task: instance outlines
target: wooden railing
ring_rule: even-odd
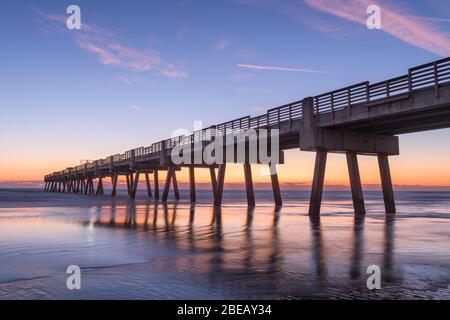
[[[313,97],[315,114],[325,114],[347,109],[351,113],[352,108],[372,102],[411,94],[415,91],[432,87],[438,96],[440,86],[450,83],[450,58],[446,58],[409,69],[408,74],[377,83],[371,84],[364,82]],[[130,162],[133,154],[135,159],[143,160],[164,150],[171,149],[176,146],[211,140],[211,129],[216,129],[219,136],[240,132],[242,130],[263,128],[270,126],[275,126],[283,122],[301,119],[302,115],[302,100],[267,110],[265,114],[253,117],[247,116],[209,127],[195,132],[187,136],[179,136],[154,143],[150,146],[135,149],[103,159],[97,160],[97,168],[109,166],[112,158],[114,166]],[[86,164],[44,176],[46,178],[82,172],[95,169],[95,162],[90,162]]]

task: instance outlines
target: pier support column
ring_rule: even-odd
[[[111,176],[112,182],[112,189],[111,196],[114,197],[116,196],[117,192],[117,188],[118,176],[120,176],[116,173]]]
[[[134,179],[132,179],[133,183],[131,192],[130,197],[130,198],[134,200],[135,199],[138,186],[140,173],[138,170],[135,175]]]
[[[272,188],[274,197],[275,204],[276,206],[280,206],[282,205],[282,201],[279,183],[278,176],[276,169],[276,167],[274,170],[270,172]]]
[[[190,167],[189,168],[189,175],[190,193],[190,201],[192,202],[196,202],[196,193],[195,178],[195,174],[194,167],[192,166]]]
[[[85,185],[85,180],[84,179],[82,180],[81,181],[80,193],[83,194],[84,193]]]
[[[90,185],[90,191],[89,193],[93,195],[94,193],[94,185],[93,178],[91,178]]]
[[[134,175],[132,172],[129,176],[130,182],[130,192],[129,194],[131,195],[133,189],[134,181]]]
[[[154,186],[155,200],[159,200],[159,179],[158,170],[154,170]]]
[[[248,162],[243,164],[244,172],[246,189],[247,197],[247,202],[249,207],[254,207],[255,205],[255,198],[253,184],[251,166]]]
[[[386,213],[392,214],[396,213],[396,209],[394,196],[390,171],[389,163],[387,155],[378,154],[378,160],[380,172],[384,200]]]
[[[350,182],[353,202],[354,210],[356,215],[363,215],[366,213],[365,208],[364,200],[361,183],[357,155],[355,152],[347,152],[346,155]]]
[[[327,151],[323,150],[318,150],[316,153],[316,158],[315,163],[314,174],[312,184],[312,188],[310,200],[309,215],[316,216],[320,215],[320,211],[322,198],[323,189],[327,155]]]
[[[103,190],[103,180],[100,176],[98,183],[96,192],[96,196],[101,195],[103,195],[104,191]]]
[[[168,198],[169,191],[170,189],[170,185],[174,171],[173,167],[169,167],[167,172],[165,184],[163,192],[162,199],[163,202],[167,202]]]
[[[151,185],[150,180],[149,173],[147,172],[145,172],[145,176],[147,191],[148,197],[152,197]]]
[[[217,195],[217,184],[216,175],[214,167],[210,167],[209,169],[210,173],[212,189],[214,202],[216,201]]]
[[[217,197],[215,198],[214,205],[217,206],[221,206],[223,197],[224,183],[225,174],[226,168],[226,164],[220,164],[218,169],[218,173],[217,177],[216,186]]]
[[[131,193],[131,185],[130,185],[131,183],[129,174],[126,174],[126,178],[127,188],[128,195],[132,194]]]
[[[180,196],[178,186],[176,175],[176,171],[174,169],[172,177],[173,183],[173,185],[175,197],[176,200],[180,200]]]
[[[60,180],[58,183],[58,191],[57,192],[61,193],[61,190],[62,184]]]
[[[91,179],[89,178],[87,178],[86,183],[86,187],[84,193],[87,194],[89,193],[90,189],[90,185]]]

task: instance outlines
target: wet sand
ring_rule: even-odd
[[[385,216],[380,192],[365,193],[368,212],[365,218],[354,218],[348,192],[326,192],[321,219],[310,219],[307,214],[308,192],[288,191],[283,194],[284,206],[280,209],[274,208],[271,192],[257,191],[257,208],[248,211],[243,192],[226,190],[223,209],[218,210],[210,206],[210,191],[200,191],[197,206],[191,206],[188,202],[170,203],[166,206],[147,200],[143,193],[133,203],[123,195],[114,200],[107,196],[99,198],[79,195],[51,194],[36,190],[0,190],[0,299],[353,299],[449,299],[450,257],[450,192],[396,192],[398,215]],[[67,290],[66,284],[68,264],[81,266],[81,290]],[[370,291],[366,285],[368,265],[378,265],[381,271],[381,290]],[[188,198],[184,191],[181,197]]]

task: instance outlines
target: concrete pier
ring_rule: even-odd
[[[279,150],[269,152],[279,152],[279,163],[272,163],[271,182],[275,206],[282,206],[282,199],[278,175],[273,169],[275,165],[284,165],[284,150],[297,150],[317,153],[312,181],[309,212],[312,217],[320,215],[327,157],[328,153],[340,153],[346,155],[350,184],[355,215],[364,215],[366,211],[358,163],[358,155],[376,156],[378,160],[386,214],[396,213],[395,198],[388,158],[400,154],[398,135],[435,129],[450,128],[450,57],[408,69],[405,75],[372,84],[364,82],[269,109],[264,114],[253,117],[247,116],[211,126],[188,135],[162,140],[145,147],[141,147],[49,174],[44,177],[44,190],[49,192],[76,193],[99,196],[104,194],[103,178],[111,178],[112,186],[111,197],[117,196],[118,177],[125,176],[128,194],[131,199],[135,199],[141,173],[145,176],[148,197],[159,200],[159,171],[166,171],[167,175],[162,194],[162,201],[167,203],[171,184],[177,201],[180,197],[176,172],[183,168],[189,169],[189,198],[192,203],[197,201],[195,181],[195,168],[208,168],[210,173],[214,205],[218,207],[222,205],[226,166],[227,162],[243,164],[248,207],[256,206],[251,164],[262,164],[260,153],[257,160],[247,157],[253,141],[259,143],[264,135],[262,130],[269,130],[268,135],[279,137]],[[237,151],[243,144],[247,156],[243,161],[235,156],[227,156],[224,162],[212,164],[206,161],[175,164],[170,153],[179,146],[190,146],[194,150],[205,151],[211,144],[211,129],[219,133],[217,138],[227,142],[230,135],[234,139],[237,133],[249,132],[244,144],[237,142],[230,144]],[[182,153],[192,160],[196,160],[195,151]],[[152,172],[154,189],[152,193],[150,178]],[[94,189],[94,180],[99,182]]]

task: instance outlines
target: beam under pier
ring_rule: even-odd
[[[128,195],[132,194],[131,193],[131,189],[130,182],[131,184],[129,174],[126,174],[126,178],[127,188]]]
[[[90,192],[90,185],[91,179],[88,177],[86,181],[86,187],[84,193],[87,194]]]
[[[170,189],[170,185],[174,171],[173,167],[169,167],[168,171],[167,172],[165,184],[163,192],[162,199],[163,202],[167,202],[168,198],[169,191]]]
[[[178,186],[176,175],[176,171],[174,169],[173,171],[172,179],[173,181],[173,185],[175,197],[176,200],[180,200],[180,196]]]
[[[247,202],[249,207],[254,207],[255,205],[255,197],[254,192],[252,175],[251,166],[248,162],[243,164],[244,172],[246,189],[247,197]]]
[[[356,215],[362,215],[366,213],[365,208],[364,200],[361,183],[357,155],[355,152],[347,152],[346,155],[350,182],[353,202],[354,210]]]
[[[93,178],[91,178],[90,183],[90,191],[89,193],[93,195],[94,193],[94,185]]]
[[[271,181],[274,198],[275,204],[277,206],[282,206],[282,201],[279,183],[278,176],[276,170],[276,169],[273,170],[276,172],[270,172]]]
[[[133,201],[135,199],[138,186],[140,173],[138,170],[135,175],[134,179],[132,179],[133,183],[132,189],[131,192],[130,197]]]
[[[314,172],[312,184],[312,188],[310,200],[309,215],[316,216],[320,215],[320,211],[322,198],[323,189],[327,155],[327,151],[323,150],[319,150],[316,152],[316,156]]]
[[[149,173],[147,172],[145,172],[145,175],[146,185],[148,197],[152,197],[151,185],[150,180]]]
[[[103,178],[100,177],[98,183],[96,192],[96,196],[101,195],[105,194],[104,193],[103,186]]]
[[[396,213],[396,209],[393,189],[388,158],[387,155],[378,154],[378,160],[380,172],[384,200],[386,213],[392,214]]]
[[[221,206],[223,197],[224,183],[225,174],[226,168],[226,164],[220,164],[218,170],[218,172],[216,184],[216,189],[217,195],[215,199],[214,204],[216,206]]]
[[[114,197],[116,196],[117,192],[117,188],[118,176],[120,176],[116,173],[111,176],[112,183],[112,187],[111,196]]]
[[[190,201],[192,202],[196,202],[196,195],[195,176],[195,171],[193,166],[192,166],[190,167],[189,168],[189,176],[190,194]]]
[[[210,173],[212,189],[214,202],[215,204],[217,197],[217,181],[216,177],[215,168],[214,167],[210,167],[209,169]]]
[[[154,170],[154,188],[155,200],[159,200],[159,177],[158,170]]]

